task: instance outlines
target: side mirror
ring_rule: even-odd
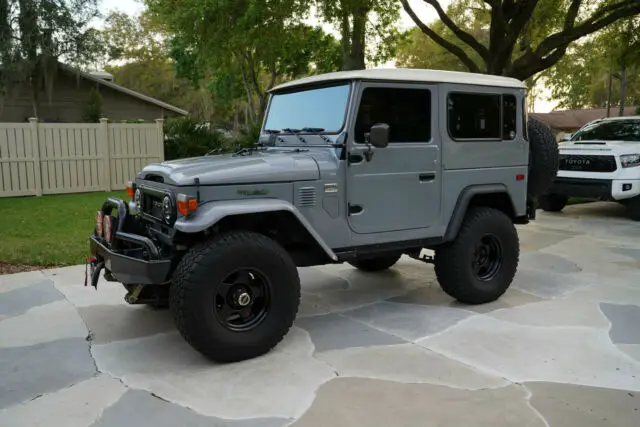
[[[377,148],[384,148],[388,146],[390,137],[390,126],[384,123],[380,123],[372,126],[369,136],[369,141],[371,145]]]

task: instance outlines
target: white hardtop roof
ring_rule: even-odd
[[[351,80],[368,80],[385,81],[431,83],[447,83],[477,85],[516,88],[527,88],[521,80],[501,76],[473,73],[423,69],[393,68],[373,69],[335,72],[311,76],[287,82],[273,88],[272,91],[310,85]]]

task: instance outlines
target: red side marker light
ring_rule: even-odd
[[[520,174],[516,175],[516,180],[519,181],[523,181],[525,179],[525,175],[523,174]]]

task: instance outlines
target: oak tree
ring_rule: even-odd
[[[456,3],[466,11],[457,19],[442,7],[438,0],[421,0],[435,11],[446,28],[455,36],[456,43],[443,37],[443,33],[419,18],[407,0],[399,0],[404,9],[424,34],[457,57],[469,71],[508,76],[526,80],[557,63],[565,54],[572,43],[598,31],[620,20],[640,13],[640,1],[636,0],[475,0],[462,0]],[[475,22],[484,19],[488,21],[483,33],[489,36],[485,42],[474,34],[468,22]],[[467,49],[472,49],[473,55],[469,54]]]

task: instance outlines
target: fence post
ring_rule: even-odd
[[[160,162],[164,161],[164,130],[163,132],[164,119],[157,119],[156,121],[157,131],[158,157]]]
[[[103,148],[101,148],[103,156],[103,168],[104,166],[103,174],[104,186],[104,191],[109,192],[112,190],[111,183],[111,173],[110,175],[111,167],[111,153],[108,128],[108,118],[100,118],[99,139],[99,145]]]
[[[33,154],[35,181],[36,189],[36,196],[42,196],[43,192],[42,177],[41,172],[40,149],[38,123],[38,118],[29,118],[31,137],[32,150]]]

